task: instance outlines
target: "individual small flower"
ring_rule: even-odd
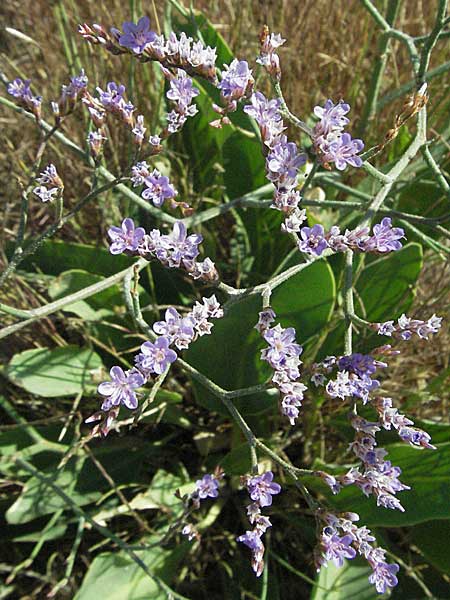
[[[23,99],[33,97],[30,88],[31,80],[23,80],[20,78],[16,78],[15,80],[8,84],[7,89],[8,93],[17,99]]]
[[[261,475],[249,478],[247,482],[247,486],[251,499],[256,502],[262,507],[271,506],[272,502],[272,495],[280,494],[281,486],[277,483],[273,482],[273,474],[270,470]]]
[[[375,585],[375,587],[378,593],[383,594],[388,590],[386,589],[395,587],[398,583],[396,575],[399,570],[399,566],[395,563],[390,564],[385,562],[382,560],[371,560],[370,554],[368,559],[373,569],[373,573],[369,577],[369,582]],[[377,549],[375,549],[372,554],[374,554]]]
[[[136,228],[132,219],[127,218],[124,219],[120,228],[115,226],[110,227],[108,230],[108,234],[111,240],[110,249],[111,254],[120,254],[126,251],[130,251],[135,252],[145,236],[145,230],[141,227]]]
[[[167,97],[174,102],[176,102],[180,112],[185,113],[195,97],[199,95],[199,90],[193,86],[193,81],[183,70],[178,69],[177,75],[170,78],[170,88],[167,93]]]
[[[323,161],[326,163],[335,163],[337,170],[345,170],[346,166],[361,167],[363,163],[362,159],[357,155],[364,149],[364,142],[359,139],[352,139],[350,134],[344,132],[341,136],[327,144],[323,156]]]
[[[259,552],[265,550],[261,538],[261,533],[256,530],[251,531],[247,530],[245,534],[243,534],[237,538],[237,541],[243,543],[253,551],[251,552]]]
[[[143,184],[145,180],[150,174],[150,168],[146,161],[141,161],[132,166],[131,171],[132,175],[131,176],[131,180],[133,184],[133,188]]]
[[[314,128],[314,134],[316,138],[321,137],[325,137],[332,133],[341,132],[349,122],[349,119],[345,116],[350,110],[350,105],[341,100],[335,105],[331,99],[328,99],[323,107],[319,106],[314,106],[314,115],[320,119]]]
[[[258,330],[262,335],[266,331],[275,320],[276,315],[272,308],[269,307],[260,312],[259,313],[259,318],[257,323],[254,328]]]
[[[195,482],[195,491],[200,499],[201,500],[208,498],[215,498],[218,496],[219,482],[215,476],[211,474],[205,474],[202,479]]]
[[[261,357],[268,362],[276,370],[282,366],[286,361],[286,357],[297,357],[301,354],[302,350],[301,346],[295,342],[296,332],[293,327],[283,329],[279,323],[276,326],[265,331],[263,335],[264,340],[269,344],[269,348],[262,350]]]
[[[187,536],[189,541],[193,541],[191,540],[195,538],[199,540],[200,536],[198,532],[192,524],[188,523],[183,527],[181,531],[182,535],[183,535]]]
[[[143,372],[147,374],[155,373],[159,375],[163,373],[177,358],[176,352],[169,348],[170,341],[166,336],[161,336],[156,339],[154,343],[148,341],[143,343],[141,346],[141,353],[135,357],[137,367]]]
[[[98,387],[98,392],[102,395],[107,397],[100,408],[104,411],[108,411],[111,407],[123,404],[128,408],[132,410],[136,409],[138,404],[136,394],[134,390],[145,384],[145,377],[136,369],[132,369],[128,371],[124,372],[122,368],[118,366],[113,366],[110,371],[111,381],[101,383]]]
[[[165,200],[174,198],[178,193],[170,182],[168,177],[163,175],[155,168],[149,175],[145,177],[144,182],[146,187],[141,194],[144,199],[152,201],[155,206],[160,207],[164,204]]]
[[[123,84],[119,84],[119,85],[114,82],[109,82],[107,85],[106,91],[99,87],[97,87],[97,91],[99,95],[99,100],[105,109],[110,110],[114,110],[118,107],[120,107],[123,102],[123,95],[127,88]]]
[[[312,228],[308,227],[304,227],[300,229],[300,238],[298,244],[299,250],[306,253],[318,256],[321,256],[324,251],[328,246],[323,226],[319,224],[315,224]]]
[[[154,31],[150,30],[150,20],[147,16],[143,16],[138,20],[137,24],[130,22],[125,22],[121,25],[124,32],[119,38],[119,44],[124,47],[128,48],[136,54],[142,54],[151,43],[156,39],[157,35]]]
[[[21,78],[17,78],[8,84],[7,88],[7,92],[14,97],[15,97],[18,103],[34,114],[38,120],[40,117],[41,111],[42,97],[33,95],[30,89],[31,80],[22,80]]]
[[[139,114],[136,118],[136,122],[132,130],[132,132],[134,136],[134,140],[136,144],[140,145],[143,143],[146,130],[144,126],[144,116]]]
[[[48,189],[48,188],[42,185],[33,189],[33,193],[38,197],[39,197],[41,201],[45,203],[53,200],[55,195],[61,190],[58,188],[52,188]]]
[[[356,551],[351,545],[353,541],[353,537],[350,535],[339,536],[335,530],[331,527],[325,527],[320,538],[320,547],[325,558],[328,561],[332,560],[336,567],[342,567],[345,559],[353,559],[356,555]]]
[[[70,83],[67,85],[62,85],[60,98],[58,103],[52,103],[52,107],[55,117],[59,117],[68,113],[73,110],[79,97],[84,95],[87,88],[88,80],[83,69],[82,68],[79,74],[70,78]]]
[[[104,136],[102,128],[95,131],[91,131],[88,135],[87,139],[89,146],[91,154],[95,160],[98,158],[102,151],[104,142],[107,138]]]
[[[63,187],[62,181],[57,172],[55,165],[50,163],[44,170],[44,171],[40,173],[40,177],[37,178],[37,182],[43,185],[48,185],[59,188]]]
[[[295,208],[294,211],[285,218],[284,222],[281,226],[282,231],[289,233],[296,233],[301,231],[302,225],[307,219],[305,209],[300,210]]]
[[[362,243],[362,249],[365,251],[375,251],[381,253],[385,253],[398,250],[402,248],[402,243],[398,240],[405,239],[404,230],[401,228],[392,227],[392,221],[390,217],[385,217],[380,223],[373,226],[372,236]]]

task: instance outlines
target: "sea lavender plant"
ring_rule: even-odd
[[[287,41],[264,28],[260,38],[260,53],[256,60],[270,76],[275,98],[266,97],[258,88],[253,65],[236,57],[219,72],[216,68],[216,49],[182,34],[159,35],[151,29],[150,18],[143,16],[137,23],[127,22],[108,31],[100,25],[80,25],[80,33],[88,42],[104,47],[108,52],[144,62],[157,61],[167,82],[166,97],[170,105],[162,131],[147,134],[149,119],[127,99],[125,85],[112,81],[100,84],[92,94],[83,70],[62,87],[59,102],[50,102],[56,131],[81,100],[88,112],[92,128],[86,139],[96,167],[94,182],[110,126],[123,129],[134,146],[124,172],[132,177],[116,177],[111,188],[130,180],[133,187],[144,186],[136,200],[156,217],[173,224],[170,231],[154,228],[148,233],[127,216],[119,227],[108,228],[111,255],[126,254],[139,259],[124,277],[124,291],[130,314],[146,336],[128,371],[116,365],[110,369],[110,379],[97,385],[102,407],[85,421],[96,423],[90,436],[105,435],[121,422],[117,422],[122,405],[139,416],[139,399],[147,386],[156,392],[174,363],[219,398],[236,421],[250,447],[252,474],[243,478],[251,501],[246,510],[252,528],[236,539],[251,549],[253,569],[258,577],[264,570],[263,534],[273,524],[262,512],[282,490],[270,469],[258,475],[257,449],[292,477],[320,528],[315,562],[319,568],[331,561],[338,567],[360,554],[373,570],[368,579],[381,594],[397,585],[398,565],[386,561],[386,551],[375,545],[375,538],[366,527],[354,525],[359,518],[355,513],[334,513],[314,498],[300,479],[305,470],[292,466],[285,452],[280,456],[256,437],[232,400],[254,393],[255,389],[225,390],[179,357],[198,338],[211,333],[212,319],[221,318],[235,303],[255,294],[262,294],[263,304],[256,327],[265,343],[260,355],[273,371],[269,382],[255,387],[258,393],[270,387],[279,391],[281,414],[295,426],[308,389],[299,380],[303,348],[295,339],[307,341],[301,328],[282,327],[267,300],[273,290],[303,268],[334,253],[345,252],[347,264],[342,293],[346,329],[344,353],[303,368],[303,377],[309,372],[321,404],[347,405],[354,438],[348,449],[352,460],[358,461],[343,473],[309,469],[307,474],[322,481],[335,496],[345,487],[353,484],[366,496],[373,495],[379,507],[405,511],[396,494],[410,488],[400,480],[401,469],[386,459],[388,452],[377,444],[380,430],[395,431],[404,443],[422,449],[435,449],[429,436],[382,394],[381,370],[389,367],[381,358],[397,352],[386,346],[367,353],[353,351],[352,330],[362,327],[394,339],[407,340],[414,335],[426,340],[441,328],[441,318],[435,315],[424,321],[403,315],[397,319],[373,324],[355,314],[353,305],[352,258],[355,253],[387,254],[402,249],[405,229],[393,226],[391,216],[371,224],[394,183],[420,146],[435,175],[434,157],[428,155],[423,128],[427,89],[422,85],[395,122],[397,130],[407,118],[419,115],[417,141],[386,175],[364,161],[364,142],[348,134],[350,105],[342,100],[336,103],[330,100],[312,110],[317,120],[312,130],[290,112],[280,89],[281,67],[277,49]],[[204,78],[215,87],[221,104],[210,103],[220,118],[210,124],[217,127],[232,123],[227,115],[240,109],[258,124],[267,179],[273,187],[271,207],[283,213],[282,231],[290,234],[301,254],[296,259],[309,261],[291,266],[263,284],[241,289],[222,283],[212,259],[198,260],[202,235],[188,232],[188,225],[208,221],[210,212],[189,220],[175,220],[160,209],[179,206],[186,211],[189,205],[175,201],[178,192],[170,179],[151,164],[152,156],[165,151],[164,143],[199,111],[194,99],[201,93],[193,78]],[[303,197],[319,168],[341,171],[366,167],[384,187],[363,207],[361,222],[342,233],[337,224],[327,230],[302,208]],[[139,269],[153,259],[168,268],[177,268],[229,298],[224,310],[214,295],[196,302],[189,310],[169,305],[150,328],[144,320],[138,294]],[[185,496],[185,509],[177,530],[190,539],[200,539],[194,524],[186,520],[192,509],[219,495],[220,469],[197,480],[193,492]],[[44,202],[62,198],[63,183],[54,165],[50,163],[29,189]],[[32,94],[30,80],[14,79],[7,90],[21,108],[41,120],[42,98]],[[291,139],[288,121],[309,138],[303,151],[300,145],[303,139]],[[218,214],[244,205],[245,198],[211,209]],[[19,243],[11,261],[14,269],[24,251]],[[360,406],[374,414],[373,420],[364,419],[358,412]],[[445,177],[438,171],[439,184],[447,190]],[[416,42],[408,35],[409,51]],[[316,352],[312,343],[307,350]]]

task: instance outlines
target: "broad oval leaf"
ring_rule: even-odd
[[[186,355],[187,361],[224,389],[233,390],[261,383],[270,375],[270,369],[266,363],[260,360],[260,351],[264,346],[264,342],[254,327],[258,319],[258,313],[261,309],[261,297],[251,296],[232,306],[225,317],[215,323],[212,335],[202,337],[193,344]],[[271,303],[277,315],[277,319],[283,327],[294,326],[297,331],[297,340],[302,343],[321,330],[330,318],[335,300],[335,283],[331,269],[326,261],[316,261],[275,289],[272,295]],[[277,404],[278,394],[273,392],[235,399],[235,404],[243,413],[253,414]],[[196,395],[199,402],[208,408],[227,414],[221,403],[208,392],[195,384]]]
[[[93,350],[72,345],[52,349],[46,348],[27,350],[15,355],[11,360],[6,369],[6,374],[13,383],[33,394],[46,397],[55,397],[70,396],[82,393],[92,393],[96,387],[93,381],[92,372],[102,366],[102,362],[100,358]]]

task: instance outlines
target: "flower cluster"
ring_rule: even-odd
[[[161,207],[166,200],[173,200],[178,193],[167,176],[162,175],[156,168],[150,171],[150,167],[145,161],[141,161],[132,167],[132,174],[131,179],[134,188],[143,184],[145,187],[141,194],[142,198],[150,201],[157,207]]]
[[[110,249],[111,254],[119,254],[125,252],[133,254],[138,254],[146,259],[155,258],[165,266],[171,268],[184,268],[192,278],[215,282],[219,278],[214,263],[208,258],[201,262],[196,260],[199,253],[199,245],[203,239],[200,234],[187,235],[187,230],[182,221],[175,222],[171,233],[164,235],[157,229],[153,229],[148,235],[142,227],[135,228],[134,223],[131,218],[125,218],[120,227],[113,226],[109,228],[108,233],[111,240]]]
[[[193,523],[187,522],[185,517],[189,516],[193,509],[200,508],[201,501],[210,498],[214,499],[218,497],[219,493],[220,480],[226,475],[220,467],[217,466],[213,474],[206,474],[199,480],[195,481],[195,489],[191,494],[187,494],[182,498],[178,491],[177,496],[183,501],[184,507],[184,517],[181,519],[183,524],[181,531],[183,535],[187,536],[189,541],[195,538],[199,541],[200,535]]]
[[[165,68],[180,68],[190,74],[203,77],[214,83],[216,82],[215,62],[217,57],[216,48],[206,47],[199,41],[194,41],[183,32],[178,38],[172,31],[167,39],[150,30],[150,23],[147,17],[142,17],[137,24],[126,22],[122,24],[123,32],[113,27],[108,33],[101,25],[95,24],[91,25],[85,24],[79,26],[79,33],[89,42],[95,44],[101,44],[105,49],[114,54],[119,54],[128,52],[136,56],[143,62],[150,60],[160,62]]]
[[[163,136],[175,133],[180,130],[185,123],[188,117],[194,116],[198,111],[196,105],[192,103],[194,97],[199,96],[199,90],[193,86],[193,81],[182,69],[178,69],[175,76],[168,69],[162,68],[163,74],[170,81],[170,86],[166,96],[174,104],[174,109],[167,114],[167,133],[163,132]]]
[[[62,181],[57,172],[56,168],[53,164],[49,164],[36,180],[40,185],[33,189],[33,193],[43,202],[47,202],[53,200],[53,197],[61,192],[64,186]]]
[[[265,548],[261,538],[268,528],[272,526],[270,519],[261,513],[261,509],[272,505],[272,496],[281,492],[281,486],[277,483],[273,482],[273,474],[270,470],[260,475],[245,478],[245,483],[252,501],[247,507],[247,513],[250,523],[254,528],[239,536],[236,540],[248,546],[252,552],[252,567],[257,577],[262,574],[264,567],[263,557]]]
[[[101,411],[89,417],[86,422],[101,421],[93,431],[94,435],[106,435],[117,417],[120,406],[123,405],[132,410],[137,409],[138,403],[136,390],[146,384],[153,375],[162,375],[177,358],[177,353],[171,348],[172,344],[179,350],[185,349],[199,337],[211,333],[212,324],[209,319],[222,318],[223,310],[214,295],[208,298],[203,298],[201,303],[197,301],[193,308],[185,317],[181,316],[175,308],[169,307],[166,311],[164,320],[154,323],[153,328],[156,335],[153,341],[147,341],[142,344],[139,352],[134,359],[136,366],[124,372],[120,366],[113,366],[110,371],[110,381],[102,382],[98,387],[98,392],[105,398],[101,406]]]
[[[238,103],[241,99],[250,95],[254,84],[254,79],[252,75],[252,71],[249,67],[247,61],[241,61],[234,59],[229,65],[225,65],[225,69],[221,73],[221,78],[217,86],[221,93],[221,99],[225,105],[223,108],[213,103],[213,108],[217,113],[221,115],[221,118],[210,123],[212,126],[219,127],[223,124],[231,123],[226,115],[231,112],[234,112],[237,108]]]
[[[297,190],[299,169],[306,163],[306,156],[298,151],[297,145],[293,142],[288,142],[287,137],[282,133],[285,129],[280,110],[281,103],[279,99],[269,100],[260,92],[254,92],[251,97],[251,104],[244,107],[244,111],[256,120],[259,126],[263,142],[264,152],[266,156],[266,167],[267,177],[273,184],[275,189],[272,207],[283,212],[288,218],[284,224],[284,231],[298,231],[301,224],[305,219],[305,213],[298,208],[301,197]]]
[[[396,497],[396,493],[410,488],[400,482],[401,468],[392,465],[390,461],[384,459],[387,453],[385,449],[377,447],[377,443],[375,435],[380,428],[377,422],[370,422],[358,416],[354,416],[350,419],[352,425],[356,432],[354,441],[350,444],[350,448],[357,458],[361,459],[362,471],[357,467],[353,467],[345,474],[336,478],[343,485],[357,485],[366,496],[373,494],[376,498],[377,505],[392,509],[397,509],[403,512],[404,508]]]
[[[414,422],[398,411],[398,409],[393,407],[391,398],[383,397],[377,397],[371,400],[371,405],[375,408],[378,413],[380,425],[387,430],[395,429],[402,440],[412,446],[433,449],[437,449],[430,442],[432,437],[426,432],[421,429],[413,427]]]
[[[442,317],[439,317],[434,314],[426,321],[409,318],[403,313],[395,325],[393,320],[381,323],[374,324],[374,327],[379,335],[394,337],[403,340],[409,340],[415,333],[419,338],[428,340],[429,335],[437,333],[441,327]]]
[[[319,157],[322,163],[326,166],[333,162],[338,170],[344,170],[349,165],[355,167],[361,167],[363,163],[362,159],[358,154],[364,149],[364,144],[362,140],[358,139],[352,139],[349,133],[344,132],[344,127],[350,122],[345,115],[350,111],[350,105],[342,101],[334,104],[332,100],[328,99],[323,107],[317,105],[314,109],[314,115],[320,119],[315,126],[313,132],[313,142],[315,150]]]
[[[347,230],[342,234],[338,226],[334,226],[326,234],[322,225],[316,224],[312,227],[302,227],[299,231],[299,237],[298,246],[300,251],[315,256],[321,256],[328,247],[334,252],[344,252],[349,249],[355,251],[383,254],[398,250],[402,248],[401,239],[405,238],[404,231],[402,228],[392,227],[392,223],[391,218],[385,216],[380,223],[373,226],[372,235],[369,235],[369,228],[361,228],[353,230]]]
[[[22,80],[21,78],[17,78],[8,84],[7,88],[7,92],[15,98],[18,104],[34,114],[39,121],[41,114],[42,96],[34,96],[30,90],[31,80]]]
[[[276,50],[285,43],[286,40],[279,34],[270,33],[268,27],[264,25],[260,38],[260,53],[256,60],[256,62],[263,66],[273,78],[279,81],[281,77],[280,61],[278,56]]]
[[[276,314],[269,308],[260,312],[258,322],[255,327],[260,333],[269,346],[261,351],[261,358],[269,363],[275,372],[271,381],[277,386],[281,395],[281,413],[290,420],[291,425],[295,425],[303,399],[303,394],[307,387],[296,380],[300,377],[299,367],[302,363],[299,358],[303,348],[295,342],[296,333],[294,327],[284,329],[278,324],[270,329],[270,325],[274,322]]]
[[[88,83],[88,79],[83,69],[82,68],[79,74],[70,78],[70,83],[67,85],[62,85],[60,98],[59,98],[58,102],[52,102],[52,108],[55,118],[59,118],[68,114],[74,109],[79,98],[84,96]]]
[[[396,575],[399,569],[398,564],[386,562],[386,551],[379,547],[375,547],[371,544],[376,540],[366,526],[359,527],[354,523],[360,520],[356,513],[344,513],[338,516],[331,513],[325,513],[320,516],[325,524],[319,539],[319,543],[315,551],[316,565],[318,570],[332,560],[337,567],[342,567],[345,559],[350,560],[358,554],[365,558],[372,569],[372,573],[369,577],[369,583],[374,584],[378,593],[385,593],[388,589],[396,586],[398,582]]]
[[[357,353],[337,358],[333,356],[327,357],[320,365],[314,364],[313,368],[315,372],[312,379],[316,385],[323,385],[327,379],[322,373],[330,373],[337,367],[337,372],[334,379],[330,379],[326,385],[326,391],[329,396],[333,398],[339,398],[343,400],[348,397],[356,397],[362,399],[363,403],[367,403],[370,393],[379,387],[379,381],[372,378],[378,368],[383,368],[388,367],[386,363],[376,360],[370,355],[365,355]]]

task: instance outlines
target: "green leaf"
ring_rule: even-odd
[[[260,358],[260,351],[264,346],[263,340],[254,328],[261,308],[261,297],[251,296],[231,307],[225,318],[216,322],[211,335],[202,337],[193,344],[187,353],[187,361],[219,385],[229,390],[250,386],[264,381],[270,374],[270,369]],[[302,343],[319,331],[328,322],[335,302],[335,285],[332,271],[326,261],[317,261],[310,265],[274,290],[271,303],[283,327],[296,327],[298,342]],[[246,414],[254,414],[269,407],[274,407],[277,402],[277,394],[265,393],[234,400],[236,406]],[[196,397],[201,404],[212,410],[227,414],[220,402],[195,383]]]
[[[52,349],[43,348],[28,350],[15,355],[6,368],[6,376],[15,384],[33,394],[46,397],[54,397],[71,396],[76,394],[93,392],[96,387],[92,379],[92,371],[100,368],[102,364],[100,357],[89,348],[80,348],[76,346],[66,346]]]
[[[373,585],[369,583],[368,578],[372,571],[367,565],[359,565],[352,562],[345,561],[344,565],[340,568],[336,567],[333,562],[329,562],[327,567],[322,567],[319,574],[317,583],[320,587],[315,587],[310,600],[374,600],[380,597]]]
[[[62,470],[57,468],[58,463],[61,456],[55,454],[56,461],[42,472],[52,477],[53,483],[65,492],[76,505],[82,506],[98,500],[110,486],[93,462],[87,457],[71,458]],[[159,452],[158,448],[148,444],[138,443],[132,439],[125,439],[122,441],[116,440],[114,447],[102,447],[95,453],[96,457],[117,484],[135,482],[143,468],[143,458]],[[13,524],[25,523],[39,517],[52,513],[61,508],[68,508],[63,499],[48,486],[43,485],[41,481],[34,477],[29,477],[20,495],[7,511],[6,516],[8,523]]]
[[[396,252],[392,252],[386,257],[380,258],[369,264],[362,272],[356,284],[356,289],[364,307],[367,320],[375,322],[395,318],[408,309],[413,299],[413,288],[421,269],[423,256],[422,248],[419,244],[413,243]]]
[[[415,526],[411,531],[410,535],[412,543],[417,546],[428,561],[439,570],[450,576],[450,553],[447,551],[450,538],[450,520],[437,520],[420,525]]]
[[[422,266],[423,253],[421,245],[412,242],[397,252],[392,252],[387,256],[375,259],[364,268],[355,283],[355,310],[358,315],[371,322],[381,322],[399,317],[402,313],[407,311],[411,305],[414,297],[414,288]],[[345,325],[342,321],[327,337],[320,354],[319,358],[331,354],[339,354],[343,352],[343,345]],[[357,340],[359,351],[367,351],[380,344],[381,338],[373,333],[363,330]]]
[[[34,270],[36,267],[44,273],[50,275],[57,275],[65,271],[72,269],[89,269],[89,272],[107,276],[112,275],[132,265],[135,260],[131,257],[124,255],[112,256],[106,248],[92,246],[84,244],[72,243],[53,240],[46,240],[35,255],[26,258],[21,265],[22,270]]]
[[[156,583],[123,551],[101,554],[94,559],[87,572],[80,589],[73,600],[95,600],[106,597],[110,600],[166,600],[167,596],[165,592],[160,591]],[[185,542],[170,550],[166,550],[157,545],[152,548],[139,553],[139,558],[147,565],[150,572],[169,584],[176,576],[179,564],[189,550],[190,544]],[[150,545],[158,541],[156,536],[144,541]]]
[[[325,491],[330,504],[340,511],[346,511],[350,510],[360,515],[361,522],[370,527],[400,527],[414,525],[438,519],[450,519],[450,479],[448,475],[450,471],[450,442],[437,444],[437,450],[422,450],[410,447],[404,444],[396,444],[387,446],[388,455],[387,459],[402,469],[401,481],[412,488],[401,492],[397,496],[405,509],[405,513],[376,506],[376,501],[372,496],[368,498],[355,486],[348,486],[335,496]],[[323,492],[324,487],[311,479],[309,485]]]

